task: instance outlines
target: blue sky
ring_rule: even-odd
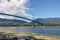
[[[37,17],[42,18],[48,18],[52,17],[52,18],[56,17],[60,17],[60,0],[30,0],[30,8],[33,10],[28,11],[29,13]]]
[[[6,0],[5,1],[3,0],[1,1],[0,2],[0,12],[3,13],[10,14],[14,15],[21,16],[31,19],[33,18],[32,15],[36,18],[51,18],[52,16],[52,18],[56,17],[60,17],[60,0],[29,0],[31,1],[25,0],[19,0],[21,1],[16,0],[12,0],[9,2]],[[12,17],[4,16],[0,15],[0,18],[15,19],[16,18]],[[7,6],[6,7],[6,5],[7,5]],[[30,16],[30,14],[31,14],[31,15]]]

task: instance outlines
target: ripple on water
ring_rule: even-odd
[[[17,27],[19,28],[15,27],[0,27],[1,30],[8,30],[18,32],[24,32],[33,33],[46,35],[59,36],[60,36],[60,28],[43,28],[35,27],[37,28],[27,27]]]

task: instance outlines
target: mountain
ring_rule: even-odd
[[[37,21],[44,24],[60,24],[60,18],[38,18],[33,21]]]
[[[29,23],[30,22],[28,22],[21,20],[9,19],[4,19],[0,18],[0,24],[3,23],[8,23],[12,24],[15,23],[26,24],[31,24],[35,22],[33,21],[36,21],[43,24],[60,24],[60,18],[38,18]]]
[[[28,23],[25,21],[20,20],[10,19],[4,19],[0,18],[0,23]]]

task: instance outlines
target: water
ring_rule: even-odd
[[[8,30],[18,32],[24,32],[31,33],[35,33],[41,35],[41,34],[44,35],[56,36],[60,36],[60,28],[42,28],[38,27],[34,28],[30,27],[17,27],[19,28],[15,27],[0,27],[1,30]]]

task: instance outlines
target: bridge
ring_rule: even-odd
[[[11,16],[24,19],[31,21],[35,24],[39,24],[43,25],[43,24],[37,21],[30,19],[23,17],[14,15],[2,13],[0,13],[0,15],[4,15]]]

